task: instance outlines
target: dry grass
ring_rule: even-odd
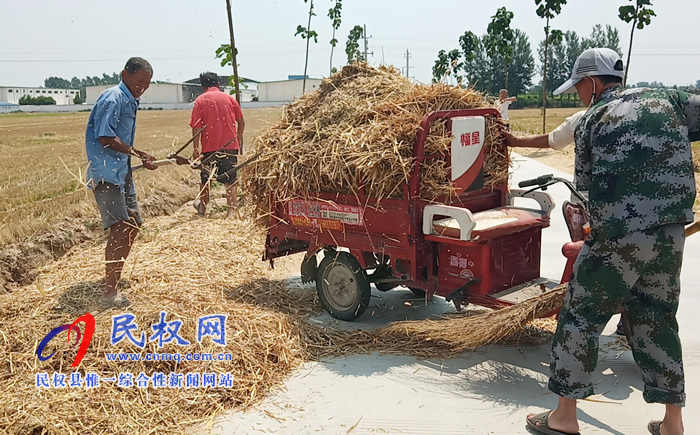
[[[255,149],[264,153],[260,160],[244,169],[241,179],[246,191],[252,194],[261,215],[266,214],[271,191],[281,201],[295,197],[311,198],[321,191],[357,195],[365,194],[375,200],[388,197],[400,197],[414,167],[413,148],[422,117],[437,110],[490,107],[483,95],[469,89],[465,90],[443,84],[423,85],[413,83],[391,67],[373,68],[366,64],[353,64],[325,80],[316,92],[310,93],[286,106],[282,121],[258,138]],[[507,180],[507,159],[501,154],[489,152],[498,149],[502,143],[495,120],[489,119],[485,141],[489,157],[485,166],[485,185],[504,184]],[[442,160],[435,159],[423,168],[420,196],[429,200],[454,194],[449,182],[449,169]],[[425,154],[446,154],[452,138],[441,120],[430,127]]]
[[[153,218],[135,244],[123,276],[127,282],[125,292],[134,304],[128,309],[102,311],[96,304],[101,290],[103,272],[102,243],[88,243],[41,269],[36,282],[0,299],[0,427],[12,434],[39,433],[56,434],[101,433],[119,434],[148,433],[180,434],[229,408],[241,409],[257,402],[303,361],[333,355],[378,351],[414,354],[425,357],[445,357],[495,341],[530,340],[519,333],[534,310],[530,305],[494,313],[422,322],[400,322],[372,332],[342,332],[311,325],[306,319],[321,310],[312,292],[291,290],[260,259],[265,233],[250,220],[223,220],[217,211],[212,218],[200,219],[187,207],[171,216]],[[69,323],[87,311],[93,314],[97,324],[90,348],[77,371],[108,377],[127,372],[135,374],[206,372],[234,374],[234,388],[185,389],[120,387],[106,382],[95,388],[38,389],[34,385],[37,372],[74,372],[69,368],[76,351],[57,337],[48,347],[57,347],[56,355],[42,363],[35,355],[37,344],[52,328]],[[232,353],[232,362],[107,362],[104,352],[142,352],[127,340],[110,345],[112,314],[133,313],[140,332],[157,322],[161,310],[167,313],[166,321],[183,320],[181,335],[193,344],[182,349],[170,344],[158,349],[155,342],[148,343],[143,353],[189,352]],[[195,334],[197,317],[210,314],[228,314],[226,348],[207,341],[197,345]],[[458,334],[450,333],[458,325]]]
[[[125,291],[134,303],[127,311],[135,315],[141,330],[151,333],[149,326],[157,322],[160,311],[168,312],[168,320],[183,320],[181,335],[193,344],[182,349],[170,344],[160,349],[150,342],[144,352],[191,352],[232,353],[233,362],[107,362],[104,352],[141,352],[127,340],[114,346],[110,344],[111,315],[122,314],[124,310],[101,311],[97,305],[103,277],[102,244],[94,243],[74,251],[44,268],[35,284],[0,297],[0,411],[0,426],[12,433],[40,433],[45,430],[52,434],[87,433],[129,434],[151,432],[181,434],[191,425],[227,408],[246,406],[257,401],[305,358],[304,343],[293,324],[301,314],[307,315],[316,309],[313,301],[288,293],[283,281],[272,281],[268,266],[260,260],[263,233],[248,220],[195,219],[192,211],[185,209],[171,216],[152,219],[147,231],[137,242],[124,274],[130,286]],[[49,347],[58,346],[57,355],[41,363],[34,354],[38,341],[52,329],[71,322],[86,311],[96,317],[96,329],[89,352],[77,370],[82,373],[93,372],[107,377],[122,372],[151,374],[155,372],[231,372],[235,378],[234,388],[184,389],[152,388],[121,388],[107,382],[97,389],[38,389],[33,386],[36,372],[74,372],[69,367],[76,352],[55,338]],[[206,340],[201,344],[196,343],[196,318],[208,314],[227,314],[227,346],[223,348]],[[280,309],[282,305],[304,307],[296,312]]]

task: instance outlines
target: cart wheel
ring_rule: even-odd
[[[424,298],[426,297],[426,293],[424,290],[417,288],[412,287],[408,287],[411,292],[417,297]]]
[[[351,321],[362,315],[368,306],[372,294],[366,273],[355,258],[347,252],[336,252],[331,255],[326,256],[322,261],[319,267],[316,283],[318,296],[324,308],[334,317],[341,320]]]

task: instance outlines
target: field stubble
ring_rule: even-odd
[[[0,260],[0,287],[7,287],[11,282],[28,283],[34,278],[33,270],[50,258],[60,256],[77,243],[103,234],[92,194],[83,184],[81,177],[85,171],[84,133],[89,113],[80,112],[65,114],[12,114],[0,115]],[[199,175],[186,167],[166,166],[153,171],[138,171],[135,176],[140,205],[145,216],[169,214],[196,195],[199,183]],[[188,124],[190,111],[139,111],[135,143],[137,147],[161,158],[174,151],[192,135]],[[246,111],[247,128],[243,143],[252,143],[252,138],[280,117],[280,108]],[[191,157],[191,147],[181,154]]]

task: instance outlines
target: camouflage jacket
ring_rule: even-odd
[[[610,238],[666,224],[693,222],[692,208],[695,197],[695,186],[690,141],[700,139],[700,96],[674,90],[629,89],[625,90],[616,87],[605,90],[598,101],[590,107],[577,126],[575,133],[576,155],[575,173],[578,190],[589,190],[591,226],[594,237]]]

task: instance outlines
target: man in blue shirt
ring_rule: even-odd
[[[109,306],[126,306],[130,303],[117,289],[123,266],[142,222],[131,171],[131,156],[139,157],[147,169],[155,169],[153,156],[134,147],[135,124],[139,98],[148,88],[153,74],[151,65],[145,59],[134,57],[128,60],[121,74],[122,80],[118,85],[105,90],[98,99],[90,115],[86,131],[86,149],[89,165],[87,172],[87,184],[93,190],[102,221],[104,230],[111,229],[105,252],[106,266],[106,277],[104,293],[101,298],[101,304]]]

